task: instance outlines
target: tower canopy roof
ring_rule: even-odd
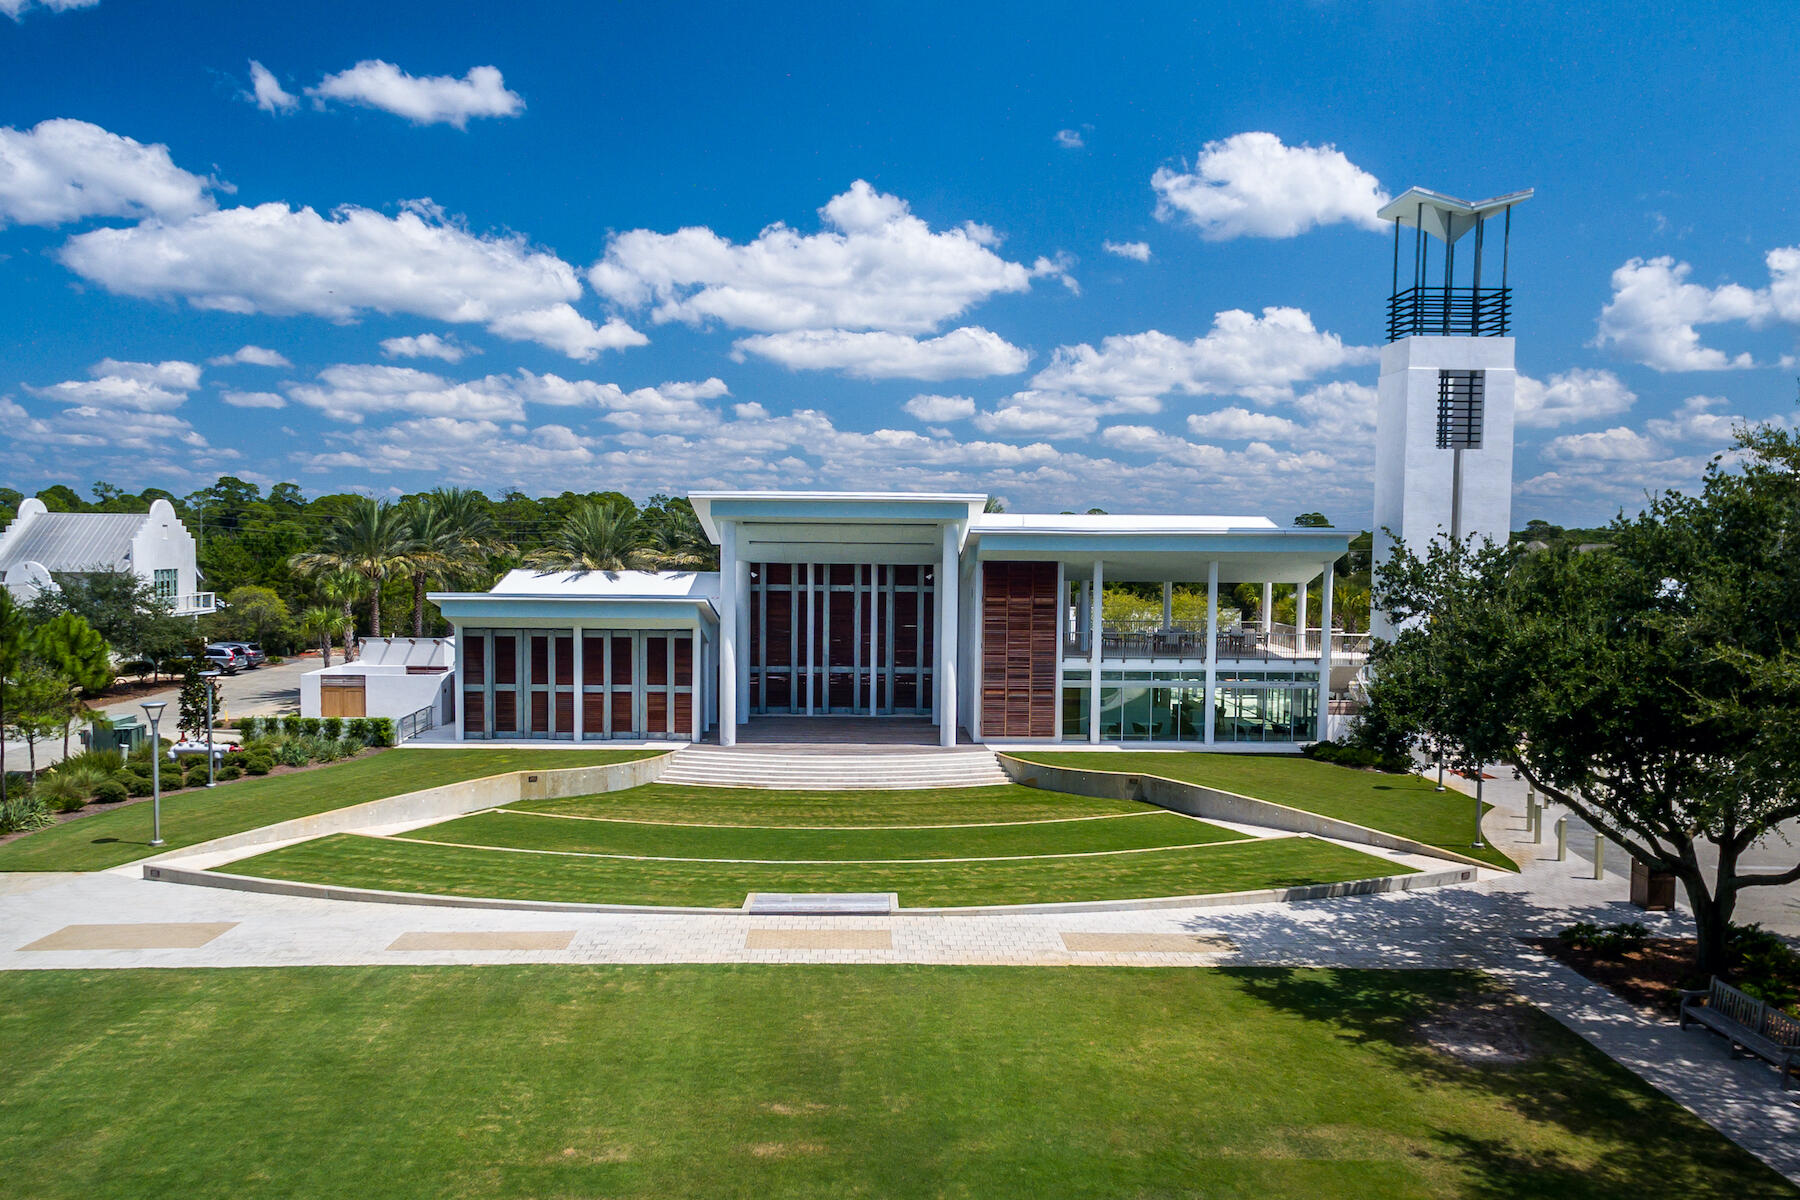
[[[1534,189],[1526,189],[1474,202],[1466,201],[1419,187],[1412,187],[1378,211],[1379,218],[1422,229],[1425,233],[1451,244],[1474,228],[1478,220],[1497,214],[1532,197]]]

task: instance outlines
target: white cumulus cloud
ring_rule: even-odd
[[[1290,440],[1300,433],[1300,426],[1291,420],[1274,414],[1252,412],[1240,406],[1233,406],[1211,412],[1190,414],[1186,421],[1189,431],[1201,437],[1214,437],[1230,440]]]
[[[427,333],[418,335],[387,338],[379,343],[384,355],[391,358],[408,357],[422,357],[435,358],[452,363],[458,362],[471,353],[481,353],[477,349],[463,345],[452,338]]]
[[[280,394],[269,392],[249,392],[228,390],[220,393],[220,399],[226,404],[234,407],[252,409],[279,409],[286,406],[286,401]]]
[[[574,269],[551,253],[532,248],[521,237],[477,236],[449,222],[433,207],[421,201],[390,217],[366,208],[345,207],[325,218],[309,207],[294,209],[280,203],[224,209],[177,223],[95,230],[72,238],[59,253],[65,266],[115,293],[144,297],[180,297],[196,308],[237,313],[306,314],[349,322],[366,310],[415,315],[451,323],[480,323],[501,337],[537,342],[586,362],[605,349],[641,344],[647,339],[616,318],[597,328],[571,306],[582,290]]]
[[[260,109],[270,112],[290,112],[298,106],[299,98],[284,89],[274,74],[260,62],[254,59],[249,62],[251,81],[251,91],[248,96]]]
[[[819,210],[826,230],[808,235],[777,222],[748,243],[736,244],[701,226],[666,234],[643,229],[613,235],[603,258],[590,268],[589,280],[598,293],[625,307],[652,306],[653,320],[700,324],[714,319],[730,326],[768,333],[836,329],[928,333],[993,294],[1028,291],[1035,275],[1067,276],[1061,266],[1044,258],[1028,267],[999,256],[995,231],[973,222],[935,232],[900,199],[859,180]]]
[[[827,369],[866,379],[905,378],[932,381],[1015,373],[1026,368],[1030,354],[983,327],[963,327],[933,338],[916,339],[903,334],[882,331],[804,330],[740,338],[733,346],[738,355],[751,354],[793,369]]]
[[[37,396],[92,410],[148,412],[165,411],[180,407],[199,383],[202,371],[198,364],[176,360],[153,363],[123,361],[107,358],[93,365],[87,380],[69,380],[41,388],[27,385],[27,390]]]
[[[1249,236],[1286,239],[1328,224],[1347,223],[1378,232],[1386,228],[1375,214],[1389,199],[1374,176],[1358,167],[1333,146],[1285,145],[1275,133],[1245,132],[1205,144],[1191,172],[1159,168],[1150,182],[1158,198],[1156,213],[1163,220],[1187,220],[1209,241]]]
[[[52,226],[89,217],[155,218],[174,221],[213,209],[213,181],[175,167],[166,145],[141,143],[84,121],[60,118],[43,121],[28,131],[0,126],[0,224]]]
[[[1082,133],[1075,129],[1065,128],[1057,131],[1053,138],[1056,144],[1065,149],[1080,149],[1084,147],[1085,143]]]
[[[1118,397],[1153,397],[1177,392],[1187,394],[1241,394],[1260,401],[1288,397],[1296,383],[1336,369],[1376,361],[1377,351],[1371,347],[1345,346],[1337,335],[1317,330],[1307,312],[1289,307],[1268,307],[1260,317],[1238,309],[1216,313],[1212,329],[1200,338],[1185,340],[1156,331],[1106,337],[1098,349],[1086,344],[1058,347],[1050,364],[1031,381],[1036,389]]]
[[[245,345],[233,353],[213,357],[208,360],[209,365],[220,366],[239,364],[256,365],[270,367],[291,367],[291,362],[278,351],[253,345]]]
[[[930,422],[945,422],[965,419],[973,415],[976,408],[975,401],[971,397],[931,394],[919,394],[906,401],[902,406],[903,410],[918,420]]]
[[[24,13],[34,8],[41,8],[53,13],[57,13],[92,7],[98,4],[100,0],[0,0],[0,12],[17,21],[21,21]]]
[[[1663,451],[1656,440],[1624,426],[1617,426],[1603,430],[1558,436],[1547,443],[1543,452],[1548,458],[1568,460],[1597,460],[1617,462],[1645,461],[1657,458]]]
[[[1616,416],[1629,410],[1638,397],[1611,371],[1578,368],[1555,374],[1544,382],[1522,374],[1516,378],[1515,421],[1521,427],[1554,427],[1584,420],[1596,420]]]
[[[1634,360],[1662,372],[1747,368],[1755,365],[1748,352],[1732,356],[1702,345],[1697,325],[1760,319],[1771,310],[1768,296],[1732,283],[1713,289],[1687,281],[1692,266],[1665,256],[1647,260],[1634,257],[1612,273],[1612,296],[1601,312],[1595,345],[1615,347]]]
[[[318,102],[335,101],[371,107],[402,116],[418,124],[449,124],[461,130],[471,117],[508,117],[518,115],[525,107],[522,97],[505,87],[501,71],[490,65],[471,68],[462,79],[451,76],[413,76],[391,63],[379,59],[361,61],[352,68],[324,77],[319,84],[306,90]]]
[[[1102,248],[1108,253],[1116,256],[1130,259],[1141,263],[1148,262],[1151,257],[1151,248],[1147,242],[1141,241],[1121,242],[1105,240]]]

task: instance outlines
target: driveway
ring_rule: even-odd
[[[279,665],[265,666],[220,679],[221,717],[259,716],[298,711],[300,700],[300,678],[306,672],[318,669],[322,664],[317,654],[287,659]],[[161,691],[132,700],[106,705],[102,710],[111,718],[130,715],[144,722],[143,702],[162,699],[169,706],[164,715],[164,735],[169,736],[178,708],[178,684]],[[24,742],[8,739],[5,749],[8,770],[24,770],[28,757]],[[39,768],[61,760],[61,737],[51,742],[41,742],[36,749]],[[80,752],[79,738],[71,737],[71,751]]]

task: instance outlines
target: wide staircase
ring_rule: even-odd
[[[992,752],[978,748],[934,749],[911,747],[783,744],[724,748],[713,745],[695,745],[678,751],[656,782],[663,784],[798,790],[891,790],[981,787],[1011,783]]]

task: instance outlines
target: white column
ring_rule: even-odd
[[[814,715],[814,673],[816,664],[815,593],[815,565],[808,562],[805,566],[806,592],[805,617],[806,621],[806,665],[804,670],[806,694],[805,713],[809,716]]]
[[[942,551],[938,577],[937,632],[937,664],[940,746],[955,747],[957,733],[958,605],[960,586],[960,569],[957,525],[950,523],[942,527]]]
[[[1295,654],[1296,658],[1304,656],[1304,637],[1306,630],[1309,580],[1303,579],[1296,586],[1296,637]]]
[[[735,746],[737,719],[737,622],[738,608],[736,592],[739,575],[738,569],[737,530],[735,522],[720,522],[720,535],[719,669],[717,679],[719,721],[717,726],[720,746]]]
[[[1321,639],[1319,665],[1320,674],[1318,688],[1317,737],[1321,740],[1326,738],[1328,730],[1328,705],[1332,652],[1332,639],[1334,563],[1328,562],[1325,566],[1322,590],[1320,618],[1321,622]]]
[[[1162,604],[1162,628],[1167,629],[1172,626],[1172,592],[1173,586],[1172,581],[1165,581],[1163,585]]]
[[[1208,563],[1207,588],[1207,613],[1205,635],[1205,688],[1204,743],[1210,745],[1215,743],[1215,722],[1216,718],[1217,656],[1218,562],[1214,560]]]
[[[576,741],[584,740],[584,664],[583,627],[577,624],[572,627],[573,642],[572,673],[573,690],[572,701],[572,738]]]
[[[1268,634],[1272,633],[1273,598],[1274,586],[1272,582],[1265,582],[1263,586],[1261,612],[1261,627],[1266,639]]]
[[[971,691],[969,696],[970,724],[971,737],[977,742],[983,741],[982,697],[984,680],[983,649],[984,578],[981,564],[976,561],[972,574],[970,635]],[[1061,652],[1059,630],[1058,661]]]
[[[697,744],[702,737],[703,723],[701,680],[703,676],[704,650],[704,626],[702,621],[696,620],[693,627],[690,655],[690,741]],[[577,663],[581,662],[578,653]]]
[[[466,676],[467,649],[463,629],[459,626],[453,624],[451,633],[455,641],[457,661],[454,689],[454,716],[453,720],[455,741],[465,741],[465,720],[464,707],[466,703],[464,684]],[[485,721],[486,700],[484,695],[484,719]]]
[[[1099,744],[1101,728],[1101,681],[1103,618],[1104,562],[1096,559],[1093,565],[1093,576],[1089,602],[1090,668],[1090,707],[1089,742]]]
[[[1085,580],[1080,582],[1076,613],[1076,629],[1077,645],[1082,645],[1087,641],[1090,625],[1090,596],[1091,582]]]
[[[737,579],[735,589],[737,608],[735,627],[743,643],[736,655],[736,710],[740,720],[747,723],[750,715],[750,678],[751,664],[748,646],[751,635],[749,562],[741,557],[741,552],[736,561]]]

